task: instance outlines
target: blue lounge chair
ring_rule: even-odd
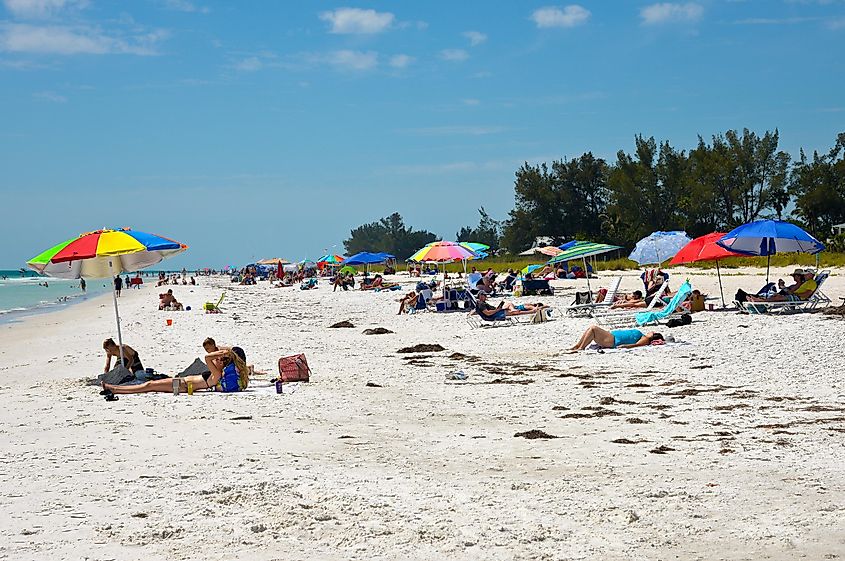
[[[692,287],[687,279],[681,286],[669,302],[661,309],[657,311],[651,311],[641,312],[636,314],[636,323],[641,326],[651,324],[656,324],[663,320],[667,319],[677,313],[683,303],[692,291]]]

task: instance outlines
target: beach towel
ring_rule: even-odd
[[[200,358],[196,358],[193,363],[180,373],[175,376],[178,377],[184,377],[188,376],[201,375],[210,371],[207,365]]]
[[[641,326],[649,323],[653,323],[671,316],[688,296],[691,292],[692,288],[689,281],[685,281],[678,290],[667,305],[657,311],[643,312],[637,313],[635,317],[637,324]]]

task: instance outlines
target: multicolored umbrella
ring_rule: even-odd
[[[186,250],[188,246],[161,236],[126,229],[112,230],[104,229],[87,233],[53,246],[27,262],[29,268],[41,274],[64,279],[77,279],[81,277],[106,278],[126,272],[131,272],[146,268]]]
[[[562,252],[559,248],[552,246],[545,246],[543,247],[539,247],[531,248],[527,250],[520,253],[519,255],[531,255],[540,254],[552,257],[556,256]]]
[[[339,255],[333,254],[328,254],[318,258],[316,261],[319,265],[321,263],[331,265],[336,265],[341,263],[344,259],[344,257]]]
[[[708,261],[715,261],[716,265],[723,308],[725,307],[725,303],[719,265],[719,260],[729,257],[743,256],[744,255],[727,249],[717,244],[726,234],[719,232],[715,232],[694,239],[681,249],[669,263],[671,265],[679,265],[689,263]]]
[[[408,260],[418,262],[425,262],[444,263],[472,259],[476,257],[476,253],[460,244],[455,242],[445,241],[433,242],[425,246],[412,255]]]
[[[82,277],[97,278],[111,278],[122,273],[136,271],[151,266],[188,249],[187,245],[157,235],[134,231],[126,228],[116,230],[104,229],[87,233],[61,243],[43,252],[27,262],[28,266],[39,273],[54,277],[68,279],[78,279]],[[123,365],[123,355],[122,338],[116,293],[113,289],[113,296],[121,360]]]
[[[284,259],[278,258],[271,258],[267,259],[264,259],[257,261],[257,264],[266,265],[281,265],[290,264],[290,261]]]
[[[532,273],[538,269],[542,268],[544,266],[540,264],[529,264],[521,270],[522,274],[525,275]]]

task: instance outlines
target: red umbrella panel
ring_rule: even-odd
[[[707,261],[715,261],[716,265],[721,297],[723,308],[725,307],[725,303],[719,265],[719,260],[730,257],[740,257],[745,255],[737,253],[720,246],[716,243],[724,237],[725,233],[715,232],[694,239],[681,249],[670,262],[670,265],[678,265],[688,263]]]

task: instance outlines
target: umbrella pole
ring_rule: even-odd
[[[770,266],[770,261],[771,255],[770,252],[767,256],[767,267],[766,284],[770,283],[769,282]]]
[[[721,277],[720,274],[719,262],[716,259],[716,264],[718,280],[719,280],[720,292],[722,304],[722,309],[726,308]]]
[[[115,313],[117,328],[119,350],[120,352],[120,363],[122,367],[124,364],[124,352],[122,342],[122,336],[121,332],[116,291],[114,280],[113,265],[111,258],[109,261],[113,293],[113,298]]]
[[[590,279],[589,272],[587,267],[586,258],[582,258],[582,259],[584,266],[584,270],[587,281],[588,291],[590,294],[590,301],[592,301],[592,295],[590,283]]]

